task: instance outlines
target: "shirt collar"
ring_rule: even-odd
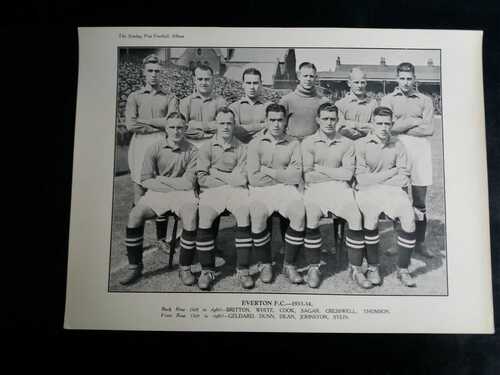
[[[346,95],[347,97],[349,102],[357,102],[363,104],[363,103],[367,103],[372,99],[366,95],[365,96],[363,99],[359,99],[354,93],[350,92]]]
[[[164,141],[163,148],[169,148],[173,151],[176,151],[181,150],[185,147],[186,143],[186,142],[185,138],[181,140],[182,141],[178,144],[176,144],[167,138]]]
[[[139,91],[142,93],[149,93],[154,92],[155,94],[160,93],[165,94],[165,92],[161,86],[159,86],[157,90],[153,89],[149,84],[147,84]]]
[[[313,135],[313,141],[314,143],[318,142],[322,142],[330,146],[331,145],[342,142],[342,138],[339,133],[336,133],[335,137],[333,139],[329,139],[319,128]]]
[[[389,142],[385,143],[382,142],[375,134],[371,133],[369,133],[364,139],[366,143],[373,143],[380,146],[382,148],[390,146],[394,144],[396,140],[397,139],[393,136],[390,137]]]
[[[396,87],[393,92],[393,95],[396,96],[403,96],[414,97],[418,97],[419,92],[415,89],[413,89],[411,93],[409,95],[405,95],[399,87]]]
[[[240,103],[247,103],[251,105],[260,104],[264,104],[264,99],[260,96],[256,97],[253,101],[249,98],[245,96],[241,100],[240,98]]]
[[[192,98],[196,98],[200,99],[205,102],[206,101],[210,101],[215,99],[216,95],[214,91],[213,90],[209,97],[205,97],[201,95],[198,91],[196,91],[192,94]]]
[[[211,139],[212,146],[216,145],[222,147],[224,151],[226,151],[232,148],[234,148],[238,145],[238,141],[234,135],[229,143],[225,143],[222,139],[220,139],[216,136]]]
[[[285,135],[285,137],[278,141],[275,140],[269,132],[269,131],[265,130],[267,131],[262,135],[260,139],[262,141],[275,142],[278,144],[291,142],[291,138],[289,135]]]

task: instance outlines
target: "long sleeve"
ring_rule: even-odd
[[[397,186],[404,187],[409,185],[410,177],[410,171],[408,163],[408,159],[406,151],[402,144],[398,143],[396,147],[397,147],[396,165],[397,170],[397,174],[384,182],[384,184]]]
[[[274,179],[267,175],[263,174],[260,170],[261,167],[259,151],[259,139],[254,139],[256,140],[251,141],[248,147],[247,158],[247,162],[246,169],[250,185],[258,187],[263,186],[267,186],[275,184],[276,182]]]
[[[344,154],[343,154],[341,167],[335,168],[324,168],[324,173],[330,177],[336,180],[349,181],[351,180],[354,174],[355,166],[355,151],[354,144],[351,144]]]
[[[285,169],[276,169],[276,180],[282,183],[291,185],[298,184],[302,181],[301,175],[302,173],[302,156],[299,142],[296,142],[294,149],[293,149],[289,165]]]
[[[392,134],[400,134],[405,133],[409,130],[416,126],[412,123],[412,119],[405,116],[399,118],[393,117],[394,124],[391,130]],[[381,102],[381,106],[389,107],[394,113],[394,105],[393,100],[394,100],[392,95],[387,95],[382,98]]]
[[[355,145],[356,164],[355,175],[357,181],[360,186],[373,185],[385,181],[397,174],[397,168],[393,168],[379,172],[371,172],[366,162],[365,152],[364,148],[364,144],[360,142]]]
[[[433,120],[434,114],[434,108],[433,104],[432,99],[427,96],[424,96],[424,109],[422,115],[422,120],[421,124],[409,130],[406,134],[415,136],[420,137],[425,137],[433,135],[434,131],[434,124]]]
[[[231,181],[232,185],[237,186],[246,186],[248,182],[247,174],[246,169],[248,152],[247,151],[247,145],[241,145],[239,151],[237,163],[236,167],[233,170],[231,174]]]
[[[149,190],[161,192],[169,192],[174,190],[171,186],[166,185],[162,182],[157,169],[157,154],[158,150],[155,144],[154,146],[148,148],[145,154],[142,168],[141,173],[141,185]]]
[[[125,112],[125,124],[128,130],[134,133],[145,134],[159,131],[155,127],[149,124],[138,118],[138,107],[139,105],[135,93],[131,93],[128,97],[127,100]]]
[[[304,140],[301,145],[304,179],[306,183],[317,183],[330,181],[331,179],[330,177],[314,169],[314,150],[313,145],[308,141]]]
[[[215,177],[209,174],[209,170],[211,166],[211,142],[206,142],[202,146],[199,151],[199,155],[197,167],[197,172],[198,182],[201,188],[211,188],[225,185],[226,183]]]
[[[178,177],[161,177],[163,183],[171,187],[175,190],[193,190],[196,178],[196,173],[199,153],[197,148],[193,147],[190,152],[188,164],[187,165],[182,176]]]

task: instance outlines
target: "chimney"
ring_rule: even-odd
[[[433,66],[433,59],[431,58],[430,57],[427,61],[427,66]]]
[[[380,60],[380,65],[385,66],[386,66],[386,61],[385,57],[381,57]]]
[[[227,51],[227,55],[226,60],[228,61],[232,59],[230,58],[232,58],[234,54],[234,50],[236,49],[232,48],[228,48]]]
[[[341,65],[341,61],[339,56],[337,56],[336,62],[336,66],[337,66]]]

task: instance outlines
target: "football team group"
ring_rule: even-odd
[[[415,67],[410,63],[402,62],[394,73],[398,85],[393,92],[383,97],[380,105],[367,95],[366,74],[360,69],[352,69],[348,83],[350,92],[335,104],[318,94],[316,88],[317,72],[314,64],[305,62],[299,65],[297,89],[280,99],[279,103],[268,103],[261,97],[262,85],[261,73],[255,68],[246,69],[241,77],[245,96],[230,105],[215,93],[213,70],[207,65],[198,65],[193,72],[195,91],[180,102],[173,93],[165,92],[160,85],[161,64],[157,56],[151,55],[143,60],[144,87],[130,94],[126,106],[126,126],[133,134],[129,149],[129,166],[134,186],[134,204],[128,218],[125,241],[129,265],[121,284],[128,285],[140,280],[143,270],[143,239],[145,221],[155,219],[159,246],[165,246],[167,213],[175,214],[182,222],[179,257],[179,277],[184,285],[196,285],[203,290],[209,290],[216,280],[214,223],[222,213],[231,213],[235,219],[236,277],[243,288],[250,289],[258,282],[270,283],[274,280],[269,219],[275,212],[285,219],[283,275],[293,284],[305,283],[312,288],[320,287],[322,280],[320,268],[322,241],[319,225],[322,217],[331,214],[346,221],[344,240],[347,249],[350,277],[359,287],[366,289],[381,285],[378,224],[381,213],[393,220],[397,234],[397,277],[404,286],[415,287],[417,283],[409,270],[413,250],[429,258],[435,255],[425,245],[427,187],[432,184],[432,162],[429,138],[433,133],[433,104],[431,99],[415,89]],[[308,265],[304,275],[297,268],[297,258],[301,251]],[[191,269],[196,255],[202,269],[197,279]],[[255,262],[258,266],[258,280],[248,271]]]

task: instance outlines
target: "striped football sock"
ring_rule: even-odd
[[[319,228],[310,229],[312,228],[306,228],[306,231],[304,241],[304,246],[306,262],[310,265],[315,264],[319,264],[321,260],[321,254],[322,240]]]
[[[215,248],[215,237],[212,228],[204,229],[200,228],[197,230],[196,243],[196,248],[198,256],[198,259],[201,265],[202,269],[210,269],[215,266],[213,256]]]
[[[139,227],[134,228],[126,227],[126,237],[125,241],[127,253],[127,257],[130,265],[142,265],[143,241],[144,225]]]
[[[354,230],[348,229],[347,231],[345,240],[348,251],[348,256],[350,264],[356,266],[361,266],[363,259],[363,254],[365,246],[364,241],[363,230]]]
[[[184,266],[186,267],[192,265],[195,253],[196,241],[196,231],[190,231],[183,229],[181,237],[181,246],[179,258],[179,262],[180,266]]]
[[[271,263],[271,236],[269,231],[266,229],[259,233],[252,232],[253,245],[254,247],[256,261],[262,263]]]
[[[298,252],[304,243],[304,231],[297,231],[293,229],[289,226],[285,234],[285,253],[284,260],[286,264],[295,264]]]
[[[411,257],[416,241],[416,237],[415,232],[406,232],[401,229],[398,232],[398,247],[399,253],[398,266],[401,268],[407,268],[410,264]]]
[[[237,259],[237,269],[248,269],[250,264],[250,255],[252,247],[252,239],[251,235],[250,226],[244,226],[242,227],[238,226],[236,230],[235,239],[235,243]]]
[[[157,217],[155,221],[156,225],[156,230],[157,240],[165,240],[166,238],[168,221],[167,217],[164,215],[162,215]]]
[[[368,264],[373,265],[379,265],[379,246],[380,238],[378,228],[377,228],[373,230],[364,229],[364,239],[366,247],[366,256]]]

